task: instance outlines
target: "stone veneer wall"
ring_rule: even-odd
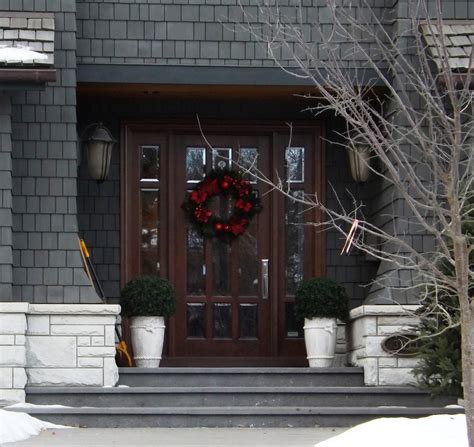
[[[115,323],[120,310],[119,305],[88,305],[72,304],[64,305],[16,303],[0,303],[0,405],[13,402],[24,402],[24,385],[39,386],[113,386],[118,382],[118,369],[115,362]]]
[[[418,320],[413,314],[418,307],[417,305],[365,305],[354,309],[350,312],[349,335],[349,360],[352,365],[364,367],[365,385],[401,385],[414,384],[415,380],[411,370],[419,363],[417,357],[402,357],[387,353],[382,348],[381,342],[389,336],[406,332],[413,332],[413,326],[417,324]]]
[[[24,389],[27,382],[26,369],[26,333],[27,325],[26,314],[28,310],[28,303],[0,303],[0,406],[10,403],[21,402],[25,402],[25,393]]]

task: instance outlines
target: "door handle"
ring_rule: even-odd
[[[262,299],[268,299],[269,285],[268,283],[269,279],[269,259],[261,259],[261,267],[262,289]]]

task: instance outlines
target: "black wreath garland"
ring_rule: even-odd
[[[242,177],[237,171],[226,169],[211,170],[206,177],[196,185],[195,189],[189,193],[183,205],[184,210],[203,236],[208,237],[215,237],[225,242],[230,242],[244,233],[249,225],[252,218],[262,210],[260,199],[249,182]],[[209,207],[210,200],[219,195],[235,200],[231,216],[226,219],[215,214]]]

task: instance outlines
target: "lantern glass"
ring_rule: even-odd
[[[359,182],[364,182],[368,179],[370,172],[370,146],[363,144],[350,144],[348,147],[348,153],[351,173],[354,181]]]
[[[112,151],[115,144],[115,141],[108,130],[99,123],[94,129],[88,138],[84,142],[84,146],[87,152],[89,175],[99,183],[102,183],[106,178],[109,171]]]

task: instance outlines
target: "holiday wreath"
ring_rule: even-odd
[[[252,218],[261,210],[260,199],[248,181],[242,178],[238,172],[232,170],[220,169],[211,171],[188,195],[183,207],[190,219],[205,237],[216,237],[226,242],[230,242],[245,232]],[[229,202],[231,210],[229,217],[220,216],[210,207],[212,199],[219,196],[225,197]]]

